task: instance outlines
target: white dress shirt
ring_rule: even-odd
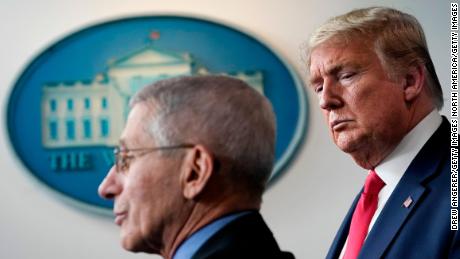
[[[395,188],[412,161],[425,144],[441,124],[442,118],[436,109],[435,109],[421,121],[405,136],[392,153],[389,155],[374,169],[378,176],[385,182],[385,186],[380,190],[378,197],[378,206],[369,226],[368,233],[370,232],[375,222]],[[348,240],[348,238],[343,247],[339,258],[343,258]]]

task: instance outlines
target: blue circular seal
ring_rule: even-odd
[[[97,193],[97,187],[113,163],[112,147],[116,145],[128,112],[128,101],[131,95],[144,86],[155,81],[174,76],[201,74],[224,74],[240,78],[262,93],[272,102],[277,118],[276,163],[270,181],[278,177],[292,158],[304,135],[307,119],[307,101],[300,79],[287,64],[272,50],[256,39],[235,29],[217,23],[194,18],[171,16],[150,16],[123,19],[92,26],[74,33],[57,42],[38,55],[26,68],[16,81],[9,100],[7,111],[7,126],[10,139],[16,153],[29,171],[41,181],[53,189],[80,202],[102,208],[111,208],[112,202],[101,199]]]

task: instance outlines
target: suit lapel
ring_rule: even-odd
[[[411,181],[401,182],[391,196],[368,236],[360,253],[359,258],[366,258],[369,256],[373,258],[381,258],[384,252],[398,232],[413,208],[417,206],[417,203],[421,202],[421,198],[426,189],[417,183]],[[406,209],[403,205],[404,201],[409,197],[413,200],[410,206]]]
[[[366,240],[360,254],[359,258],[381,258],[385,251],[400,229],[410,214],[423,200],[423,195],[427,189],[423,185],[429,178],[437,173],[437,169],[441,161],[445,156],[446,144],[444,140],[449,134],[449,122],[444,118],[442,124],[420,151],[412,162],[402,178],[391,195]],[[409,206],[404,206],[405,201],[411,199],[413,202],[408,202]]]

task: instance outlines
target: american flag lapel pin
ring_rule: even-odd
[[[413,201],[413,200],[410,196],[408,197],[407,197],[403,204],[403,205],[405,208],[409,208]]]

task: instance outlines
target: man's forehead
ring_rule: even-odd
[[[333,53],[329,53],[332,55],[323,56],[323,55],[316,57],[312,54],[312,61],[310,66],[309,75],[309,79],[310,83],[317,81],[319,77],[326,75],[334,74],[340,71],[345,67],[350,66],[354,66],[356,65],[353,59],[348,60]]]
[[[126,130],[125,130],[119,140],[119,146],[123,148],[133,148],[138,147],[139,142],[142,142],[138,140],[140,136],[138,135],[139,133],[136,134],[136,133],[131,134],[130,132],[126,132]]]
[[[149,117],[150,111],[148,106],[140,104],[136,104],[131,110],[128,116],[125,127],[121,135],[119,142],[120,146],[125,147],[131,148],[134,146],[145,145],[151,141],[152,141],[146,129]]]
[[[320,45],[312,51],[310,59],[310,75],[313,76],[318,73],[330,73],[341,69],[345,67],[359,67],[364,65],[369,62],[369,61],[375,53],[366,45],[358,43],[342,44],[337,45],[329,43],[325,43]]]

